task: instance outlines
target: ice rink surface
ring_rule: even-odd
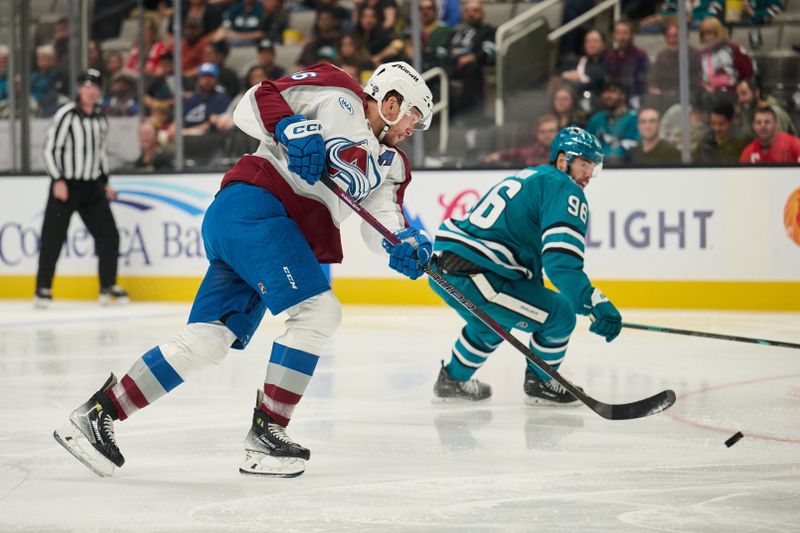
[[[114,371],[119,378],[145,350],[170,338],[184,323],[190,305],[140,304],[105,309],[91,303],[59,302],[49,311],[34,311],[30,302],[1,302],[0,317],[0,531],[154,531],[175,532],[230,531],[537,531],[800,532],[800,350],[627,330],[611,345],[588,333],[587,321],[580,318],[562,372],[594,397],[607,402],[628,402],[672,387],[679,399],[668,412],[634,421],[607,421],[588,409],[531,407],[523,405],[523,357],[506,345],[497,351],[477,376],[494,387],[490,403],[456,406],[432,405],[432,383],[461,326],[456,314],[447,308],[346,307],[344,323],[328,355],[321,359],[311,386],[295,414],[288,434],[313,451],[305,474],[293,480],[244,477],[237,472],[256,391],[263,381],[271,340],[283,330],[279,319],[267,319],[246,352],[232,351],[221,366],[199,373],[166,397],[117,426],[117,440],[128,462],[109,479],[98,478],[64,451],[52,438],[52,431]],[[645,311],[628,310],[622,314],[627,321],[800,342],[799,314],[765,314]],[[729,449],[723,442],[739,429],[746,437]]]

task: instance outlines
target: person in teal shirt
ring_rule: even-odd
[[[507,330],[514,328],[530,334],[529,348],[556,370],[564,359],[570,336],[576,324],[576,314],[590,315],[594,321],[589,330],[611,342],[621,331],[621,316],[613,304],[593,285],[584,271],[585,236],[589,213],[583,190],[590,180],[598,175],[603,163],[603,151],[598,138],[580,128],[571,126],[561,130],[551,144],[549,164],[526,168],[496,183],[462,219],[447,219],[439,227],[434,245],[435,267],[456,288]],[[480,401],[491,397],[491,386],[471,378],[503,340],[500,336],[474,316],[438,285],[431,281],[432,289],[467,322],[454,343],[449,364],[443,364],[434,388],[435,397],[443,401],[459,400]],[[529,361],[523,387],[527,403],[571,404],[578,400]],[[544,272],[559,292],[544,286]]]
[[[586,131],[596,136],[601,142],[606,163],[617,165],[629,162],[631,152],[638,144],[640,137],[637,124],[637,112],[629,109],[626,102],[626,91],[621,84],[609,81],[605,83],[601,98],[602,103],[605,109],[594,113],[589,119],[586,126]]]

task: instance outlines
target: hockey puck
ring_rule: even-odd
[[[740,440],[743,436],[743,434],[739,431],[733,435],[728,439],[725,442],[726,447],[730,448],[732,446]]]

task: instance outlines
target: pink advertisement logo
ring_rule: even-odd
[[[450,218],[460,219],[464,217],[468,211],[480,197],[480,193],[474,189],[467,189],[458,193],[451,200],[447,200],[444,194],[439,195],[438,201],[443,210],[442,220]]]

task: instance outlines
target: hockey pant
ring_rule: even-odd
[[[558,293],[543,286],[542,281],[526,280],[509,280],[488,272],[469,276],[444,275],[445,279],[508,331],[516,329],[530,333],[529,346],[534,353],[557,370],[564,358],[570,336],[576,324],[575,313],[570,303]],[[503,339],[431,280],[431,286],[466,322],[453,346],[447,371],[453,378],[464,381],[469,380],[499,345]],[[541,379],[550,379],[532,364],[527,364]]]

